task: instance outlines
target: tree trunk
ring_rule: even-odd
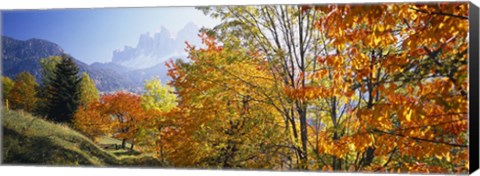
[[[134,146],[134,142],[132,141],[130,148],[130,150],[133,150]]]
[[[122,141],[121,148],[124,149],[126,148],[126,139],[122,139]]]
[[[332,97],[331,102],[331,109],[330,113],[334,127],[335,132],[334,130],[333,140],[336,141],[340,138],[339,134],[337,132],[338,125],[337,118],[337,101],[336,97]],[[341,160],[335,156],[333,156],[333,170],[336,171],[341,169],[341,165],[340,164]]]
[[[308,169],[308,165],[307,148],[308,139],[307,132],[307,125],[306,112],[306,108],[301,105],[297,108],[300,110],[298,110],[300,121],[301,142],[302,144],[302,155],[300,155],[300,159],[302,160],[302,169]]]
[[[368,93],[369,97],[368,95],[367,109],[372,109],[374,101],[374,97],[372,96],[374,88],[373,77],[372,73],[370,73],[369,78],[367,83]],[[363,158],[362,167],[367,166],[369,166],[371,163],[373,161],[375,148],[373,147],[368,147],[364,153],[365,157]],[[373,70],[373,61],[375,53],[376,52],[372,51],[372,57],[370,67],[371,70]],[[379,94],[375,95],[378,96],[378,95]]]

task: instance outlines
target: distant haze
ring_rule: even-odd
[[[138,40],[138,44],[134,47],[130,46],[125,46],[114,51],[112,61],[113,63],[134,69],[141,69],[148,68],[163,62],[169,59],[181,58],[185,58],[187,54],[185,51],[186,44],[184,43],[187,41],[192,45],[198,46],[202,43],[198,35],[199,27],[192,22],[190,22],[174,35],[166,28],[162,26],[160,31],[153,33],[148,32],[141,35]]]

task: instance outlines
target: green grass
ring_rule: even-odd
[[[106,136],[103,136],[98,139],[97,143],[102,146],[107,146],[110,148],[105,150],[112,154],[120,158],[125,157],[138,156],[142,155],[142,153],[134,150],[130,150],[131,144],[127,142],[126,145],[126,149],[121,149],[120,147],[122,142],[120,140]],[[115,149],[115,145],[120,149]]]
[[[153,157],[125,150],[105,150],[80,133],[62,124],[56,124],[39,118],[26,113],[2,109],[2,125],[3,129],[2,144],[2,164],[21,164],[67,166],[74,166],[78,165],[87,166],[155,166],[161,167],[163,164]],[[118,141],[114,139],[105,139],[103,144],[111,144]]]

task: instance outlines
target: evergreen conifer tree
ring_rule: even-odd
[[[41,59],[40,61],[41,69],[41,83],[38,90],[37,96],[38,98],[36,107],[35,114],[36,115],[44,117],[44,116],[48,116],[49,110],[48,110],[49,90],[52,85],[51,82],[54,79],[56,66],[59,64],[63,57],[59,56],[49,56],[51,57]]]
[[[54,75],[51,81],[51,86],[48,86],[48,92],[49,96],[47,98],[48,118],[54,121],[59,122],[70,122],[74,114],[77,109],[80,102],[80,86],[81,78],[78,74],[79,70],[72,57],[65,54],[63,54],[60,63],[56,67],[54,71]]]

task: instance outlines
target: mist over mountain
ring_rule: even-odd
[[[153,33],[145,33],[140,35],[138,43],[136,47],[126,46],[113,52],[112,63],[113,63],[134,69],[144,69],[163,63],[169,59],[174,58],[186,58],[187,54],[185,50],[186,45],[184,41],[188,41],[190,44],[199,46],[202,40],[198,37],[199,27],[191,22],[174,35],[164,27],[162,26],[159,32]]]

